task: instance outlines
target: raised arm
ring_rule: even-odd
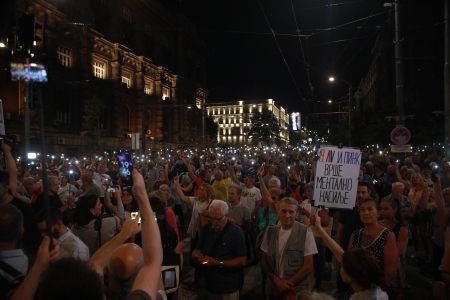
[[[328,235],[322,227],[321,224],[321,219],[318,213],[316,213],[315,216],[315,230],[321,237],[324,242],[329,248],[333,253],[336,258],[336,260],[340,263],[342,262],[342,258],[344,251],[332,238]]]
[[[107,187],[104,185],[102,185],[102,187],[104,191],[104,200],[106,208],[112,213],[116,214],[117,212],[117,206],[114,206],[111,201],[109,194],[107,191]],[[119,197],[116,196],[116,198],[119,202],[118,198],[119,200],[120,196],[120,190],[118,194],[116,190],[116,194],[119,195]]]
[[[175,185],[177,193],[180,199],[188,204],[190,204],[190,197],[189,197],[185,195],[184,194],[179,183],[179,177],[177,176],[176,175],[173,179],[173,181]]]
[[[445,206],[444,201],[441,184],[440,183],[440,175],[436,173],[436,181],[433,186],[435,194],[435,199],[438,217],[440,225],[444,233],[447,229],[449,222],[448,220],[449,214]]]
[[[277,209],[275,203],[272,199],[270,193],[265,184],[262,176],[263,174],[263,170],[264,166],[262,166],[258,171],[258,173],[257,173],[260,184],[260,188],[262,195],[262,199],[269,207],[270,211],[271,211],[276,214],[277,214]]]
[[[231,164],[228,168],[230,173],[230,176],[232,180],[236,185],[240,186],[241,184],[241,183],[238,179],[236,175],[234,170],[234,166],[232,165]]]
[[[141,290],[145,291],[152,299],[156,299],[158,289],[158,285],[161,274],[161,267],[163,255],[161,239],[158,226],[154,218],[153,214],[146,191],[145,184],[142,175],[140,175],[138,171],[133,170],[132,174],[134,183],[132,189],[134,195],[139,204],[141,220],[142,248],[143,251],[144,265],[139,272],[135,280],[132,291]]]
[[[121,231],[114,237],[95,252],[89,260],[89,261],[93,266],[96,271],[101,275],[103,275],[103,272],[109,261],[111,256],[117,248],[127,241],[131,237],[142,231],[138,223],[139,216],[133,220],[127,220],[124,224]]]
[[[399,171],[398,167],[398,163],[395,163],[394,165],[394,169],[396,174],[397,180],[403,184],[408,191],[410,189],[410,185],[407,181],[403,180],[403,179]]]
[[[17,167],[11,152],[11,148],[7,143],[6,144],[4,139],[2,139],[1,144],[3,151],[6,164],[6,169],[10,177],[10,181],[9,186],[13,194],[13,195],[17,195],[17,180],[18,174]]]
[[[14,293],[10,299],[11,300],[33,300],[38,286],[40,282],[41,276],[46,270],[49,264],[50,263],[57,260],[59,256],[59,245],[55,239],[50,240],[49,236],[45,236],[43,239],[38,251],[35,263],[20,285]],[[53,249],[49,251],[50,241],[53,245]]]
[[[193,169],[191,164],[190,163],[190,159],[188,158],[184,158],[184,160],[186,164],[188,170],[188,174],[194,182],[195,180],[196,182],[197,177]]]

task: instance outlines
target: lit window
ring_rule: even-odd
[[[162,99],[165,100],[170,97],[169,93],[169,89],[165,87],[163,87],[162,90]]]
[[[97,62],[94,62],[93,68],[94,76],[98,78],[104,79],[105,77],[105,64]]]
[[[61,66],[66,67],[71,67],[71,50],[68,49],[60,46],[58,46],[57,51],[57,55]]]
[[[124,6],[123,9],[123,19],[131,23],[131,11],[128,7]]]
[[[128,89],[129,87],[130,89],[131,83],[131,79],[127,77],[123,76],[122,75],[122,79],[121,82],[126,84]]]
[[[151,81],[145,81],[144,92],[145,94],[150,95],[151,95],[152,91],[153,82]]]

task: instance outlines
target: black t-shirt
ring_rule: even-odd
[[[30,204],[33,208],[35,213],[39,213],[43,208],[44,210],[44,193],[41,193],[36,199],[35,203]],[[49,201],[50,207],[54,207],[54,208],[58,209],[63,206],[63,204],[61,200],[58,195],[59,194],[54,194],[53,196],[49,195]]]
[[[40,233],[35,222],[35,213],[30,204],[29,204],[18,198],[14,197],[9,204],[13,205],[19,209],[22,213],[24,218],[24,235],[23,239],[19,242],[19,246],[22,246],[28,256],[30,254],[32,255],[36,255],[38,247],[40,243]]]

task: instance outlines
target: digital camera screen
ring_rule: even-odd
[[[31,63],[27,64],[23,63],[12,62],[10,65],[11,81],[14,82],[48,82],[47,72],[43,64]]]

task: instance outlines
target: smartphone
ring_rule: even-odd
[[[132,220],[136,219],[136,218],[138,214],[138,212],[131,212],[131,218]],[[139,218],[138,223],[139,225],[141,222],[141,218]]]
[[[154,213],[154,218],[156,222],[157,220],[157,216],[155,211]]]
[[[108,186],[107,188],[107,192],[110,193],[114,193],[115,191],[115,187],[113,186]]]
[[[132,157],[130,153],[128,151],[124,151],[116,154],[116,155],[118,162],[119,167],[119,171],[121,178],[123,187],[132,187],[133,183],[132,179],[133,163]]]
[[[111,185],[111,179],[109,178],[104,178],[104,185],[108,185],[107,186]]]

